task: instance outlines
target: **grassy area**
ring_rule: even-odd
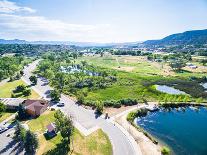
[[[10,116],[14,114],[15,113],[9,112],[3,112],[5,113],[1,113],[0,118],[0,122],[4,121],[5,120],[10,117]]]
[[[99,155],[112,155],[112,147],[108,137],[102,130],[99,130],[86,137],[81,134],[76,128],[73,134],[73,143],[71,143],[71,152],[67,153],[69,154],[78,155],[90,155],[94,154]],[[47,141],[43,135],[39,136],[39,138],[40,146],[38,150],[37,155],[45,154],[49,155],[54,154],[60,151],[61,151],[61,140],[62,138],[60,134],[57,135],[57,136]]]
[[[42,133],[46,130],[46,127],[49,123],[54,122],[55,118],[54,117],[54,113],[56,112],[52,111],[47,111],[45,112],[40,116],[36,118],[29,121],[27,122],[29,123],[27,123],[31,131],[35,132]]]
[[[23,84],[26,85],[22,80],[15,80],[17,81],[9,82],[8,82],[0,86],[0,98],[10,98],[13,90],[19,85]],[[17,96],[20,98],[27,98],[36,99],[40,97],[36,92],[32,90],[31,95],[27,97],[22,96],[21,94]]]
[[[95,100],[119,100],[125,98],[131,98],[139,100],[142,100],[144,93],[144,98],[150,101],[157,101],[163,93],[156,91],[152,86],[155,84],[165,84],[170,86],[174,86],[178,89],[182,90],[191,95],[195,97],[199,97],[203,96],[205,99],[206,94],[203,89],[198,82],[191,81],[189,77],[202,77],[206,75],[205,73],[201,72],[183,70],[183,72],[176,73],[172,71],[166,63],[150,62],[146,60],[146,57],[140,56],[142,57],[136,56],[106,56],[102,57],[98,56],[89,56],[87,57],[82,57],[77,60],[78,62],[85,61],[91,64],[103,67],[117,70],[117,82],[110,86],[105,89],[101,89],[89,91],[87,96],[85,97],[86,101]],[[196,88],[193,91],[189,88]]]
[[[111,155],[112,153],[112,147],[108,137],[102,130],[99,130],[90,135],[86,137],[81,134],[76,128],[74,131],[73,138],[73,142],[71,145],[71,150],[73,147],[73,151],[72,154],[77,155],[81,155],[79,154],[86,155],[92,154],[107,155]],[[59,134],[55,137],[47,141],[43,135],[43,134],[46,129],[46,127],[49,123],[54,122],[54,111],[46,111],[44,114],[39,117],[35,119],[30,120],[26,123],[28,124],[31,131],[38,133],[39,137],[39,144],[40,142],[39,148],[37,154],[40,155],[45,153],[46,154],[54,154],[54,152],[62,151],[61,150],[61,140],[62,138],[60,134]]]

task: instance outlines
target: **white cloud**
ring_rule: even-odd
[[[14,38],[32,40],[64,40],[85,41],[97,41],[102,42],[106,35],[107,37],[107,32],[110,32],[110,25],[90,25],[72,24],[66,23],[59,20],[51,20],[41,16],[26,16],[10,14],[0,14],[0,37],[7,38]]]
[[[28,7],[22,7],[17,5],[16,3],[5,0],[1,1],[0,2],[0,12],[3,13],[11,13],[20,12],[24,12],[33,13],[37,11],[33,9]]]

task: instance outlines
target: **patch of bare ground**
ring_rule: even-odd
[[[187,66],[183,68],[184,70],[194,73],[207,73],[207,67],[205,66],[198,66],[197,68],[193,69]]]
[[[137,107],[137,105],[133,105],[135,106],[122,106],[119,108],[115,108],[111,107],[105,108],[104,112],[107,113],[108,113],[109,117],[112,117],[118,114],[130,109],[134,107]]]

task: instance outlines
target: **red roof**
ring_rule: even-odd
[[[41,113],[41,109],[47,107],[48,106],[48,102],[44,100],[26,100],[23,102],[23,106],[24,105],[26,109],[33,111],[38,115],[42,114]]]

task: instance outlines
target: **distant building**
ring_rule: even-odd
[[[49,105],[48,101],[44,100],[28,100],[30,99],[26,100],[22,103],[25,108],[27,113],[32,116],[34,117],[38,117],[39,116],[44,112],[46,111]]]

